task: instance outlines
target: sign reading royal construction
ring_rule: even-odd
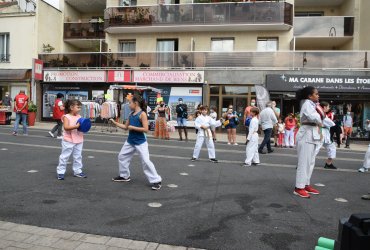
[[[48,70],[44,71],[44,82],[106,82],[106,72],[104,71],[46,71]]]
[[[134,71],[133,74],[133,82],[142,83],[204,83],[204,71]]]
[[[319,92],[352,92],[350,93],[359,92],[370,92],[370,76],[350,76],[316,75],[299,75],[276,74],[272,75],[266,75],[266,88],[270,91],[283,91],[294,92],[298,90],[307,86],[312,86],[318,89]]]

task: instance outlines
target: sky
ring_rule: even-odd
[[[60,9],[59,8],[59,0],[43,0],[56,8]]]

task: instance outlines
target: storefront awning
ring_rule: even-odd
[[[147,91],[152,91],[157,93],[161,93],[162,91],[162,90],[148,86],[144,86],[128,85],[114,85],[110,86],[110,89],[115,90],[130,90]]]
[[[0,69],[0,81],[12,81],[27,80],[31,79],[31,69]]]

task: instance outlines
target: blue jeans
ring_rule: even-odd
[[[187,127],[187,119],[185,118],[178,117],[177,120],[178,126],[181,127]]]
[[[18,129],[20,120],[22,120],[23,132],[23,134],[28,134],[27,125],[27,114],[17,113],[16,112],[16,117],[15,121],[14,130],[12,130],[16,133],[18,133]]]
[[[264,134],[264,138],[259,148],[259,151],[262,151],[264,148],[266,144],[267,146],[267,150],[269,151],[273,150],[271,148],[271,141],[270,141],[272,133],[272,128],[268,128],[270,129],[263,130]]]

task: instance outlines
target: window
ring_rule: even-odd
[[[166,39],[164,40],[157,40],[157,52],[161,52],[157,54],[158,62],[158,66],[161,67],[171,67],[175,66],[175,62],[177,62],[177,53],[173,53],[177,51],[178,51],[178,39]]]
[[[121,40],[123,41],[119,41],[119,52],[124,52],[120,55],[123,57],[135,57],[136,49],[136,41],[134,40]]]
[[[273,51],[277,51],[278,49],[278,38],[258,38],[257,43],[257,51],[267,51],[265,52]]]
[[[230,52],[234,51],[234,38],[212,38],[211,43],[211,51],[216,52]]]
[[[137,0],[120,0],[120,6],[136,6],[137,4]]]
[[[0,33],[0,62],[9,62],[10,58],[9,51],[9,33]]]
[[[295,12],[295,16],[297,17],[301,17],[316,16],[324,16],[324,12]]]

